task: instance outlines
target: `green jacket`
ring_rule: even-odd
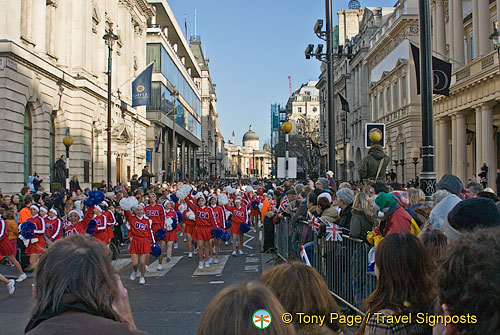
[[[370,148],[367,156],[363,160],[359,169],[359,173],[361,180],[365,182],[368,180],[375,180],[381,159],[383,162],[378,177],[376,181],[377,182],[385,183],[385,172],[390,160],[389,156],[385,154],[381,146],[377,145]]]

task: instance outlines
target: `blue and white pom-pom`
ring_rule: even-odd
[[[175,193],[173,193],[169,195],[168,198],[174,203],[180,202],[179,201],[179,199]]]
[[[229,200],[226,194],[222,193],[220,193],[217,197],[217,198],[219,205],[220,205],[224,206],[228,204]]]
[[[219,228],[215,228],[217,229],[212,229],[211,231],[211,235],[216,239],[221,239],[222,233],[223,235],[223,230]]]
[[[225,242],[229,240],[230,238],[230,234],[226,231],[222,233],[220,239]]]
[[[158,229],[155,235],[156,240],[160,240],[162,241],[166,238],[167,234],[167,231],[165,229],[161,228],[159,229]]]
[[[177,222],[173,222],[172,225],[172,230],[176,231],[175,230],[177,229],[178,223]]]
[[[178,222],[182,222],[183,218],[183,216],[181,211],[176,211],[177,218]]]
[[[192,187],[188,185],[182,185],[176,192],[175,194],[178,199],[184,199],[187,197],[188,197],[192,190]]]
[[[165,220],[165,229],[168,231],[172,231],[173,229],[173,221],[171,217],[167,217]]]
[[[241,223],[240,226],[240,232],[244,233],[248,233],[246,232],[250,231],[251,227],[250,223]]]
[[[259,201],[255,200],[254,199],[251,203],[252,208],[256,210],[259,209]]]
[[[94,219],[90,220],[86,230],[86,234],[89,235],[94,235],[96,233],[97,229],[97,223]]]
[[[20,233],[22,236],[24,238],[28,240],[32,238],[34,235],[34,230],[36,229],[36,225],[32,222],[28,220],[20,225]]]
[[[157,244],[155,244],[151,246],[151,254],[155,257],[159,257],[162,253],[161,247]]]
[[[138,202],[137,198],[133,197],[127,197],[129,198],[124,198],[120,200],[120,206],[123,210],[127,211],[131,211],[132,209],[137,207],[139,203]]]
[[[88,198],[87,197],[84,201],[84,205],[86,206],[90,206],[97,205],[104,201],[105,197],[104,193],[98,190],[94,190],[96,191],[90,191]]]

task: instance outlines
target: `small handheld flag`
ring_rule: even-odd
[[[152,74],[153,62],[132,82],[132,107],[147,105],[151,105],[151,88]]]
[[[324,221],[326,226],[326,231],[325,240],[328,241],[342,241],[342,228],[336,224],[331,223],[327,221]]]
[[[303,245],[301,247],[300,255],[303,262],[307,265],[311,266],[311,264],[308,258],[307,254]]]
[[[289,200],[287,196],[288,195],[285,195],[282,200],[279,207],[278,212],[279,213],[284,211],[289,205]]]
[[[323,222],[321,219],[315,216],[310,213],[308,213],[311,220],[310,223],[312,229],[313,229],[317,234],[320,226],[320,223]]]

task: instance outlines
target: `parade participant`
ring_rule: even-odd
[[[0,214],[0,255],[4,255],[15,267],[19,274],[19,275],[16,281],[20,282],[24,281],[27,277],[23,271],[21,266],[15,257],[16,252],[16,248],[11,244],[8,238],[8,229],[7,224]],[[11,285],[9,283],[5,282],[7,285]],[[9,291],[9,295],[14,292],[10,293],[10,288]],[[14,285],[12,283],[12,288]]]
[[[123,200],[119,203],[125,211],[125,216],[130,227],[129,229],[130,243],[129,252],[131,256],[133,271],[130,276],[130,280],[134,281],[139,273],[138,272],[138,264],[140,260],[140,277],[139,284],[143,285],[145,284],[146,260],[151,251],[151,247],[155,242],[152,229],[152,221],[145,215],[144,206],[143,204],[133,204],[131,208],[122,205]],[[135,215],[130,211],[134,209]]]
[[[8,291],[9,295],[13,295],[15,291],[15,281],[11,279],[12,280],[7,279],[6,277],[1,274],[0,275],[0,282],[2,282],[5,284]]]
[[[109,244],[110,240],[109,236],[106,230],[107,228],[107,219],[105,215],[103,215],[103,210],[99,205],[95,205],[94,208],[94,216],[93,220],[95,220],[96,224],[96,233],[94,234],[94,238],[95,238],[106,244]]]
[[[29,255],[29,260],[30,268],[34,267],[38,261],[40,255],[44,250],[46,245],[45,244],[44,235],[46,230],[45,223],[44,219],[39,216],[39,208],[35,205],[30,205],[31,216],[28,220],[35,225],[34,233],[33,237],[29,240],[29,244],[26,249],[26,254]]]
[[[197,202],[196,206],[190,198],[185,199],[187,205],[195,214],[196,225],[193,234],[193,238],[197,240],[199,263],[199,269],[203,269],[203,265],[207,268],[211,266],[208,260],[212,251],[209,242],[212,239],[211,230],[215,228],[215,221],[212,210],[206,206],[206,201],[204,197],[201,193],[197,193]]]
[[[178,211],[183,214],[187,207],[184,200],[180,200],[176,203],[175,204],[174,208],[177,212]],[[186,242],[187,240],[186,231],[185,233],[186,228],[186,224],[184,220],[180,221],[181,231],[179,235],[180,237],[184,237],[184,240],[182,241]]]
[[[46,228],[46,237],[52,242],[59,239],[63,237],[62,234],[62,224],[61,220],[57,217],[57,212],[58,211],[53,208],[49,210],[49,212],[48,217],[43,220],[45,220]]]
[[[259,206],[261,202],[258,198],[258,194],[254,193],[253,193],[251,197],[250,206],[250,223],[251,221],[253,227],[253,231],[256,232],[259,226],[259,221],[260,211]]]
[[[155,193],[151,192],[149,195],[149,204],[144,208],[146,216],[151,220],[152,224],[152,230],[155,237],[159,229],[164,227],[165,217],[165,211],[163,206],[157,203],[157,198]],[[166,249],[164,240],[159,240],[158,243],[162,249],[162,253],[158,258],[158,265],[157,270],[159,271],[163,269],[162,265],[163,261],[163,253]],[[149,253],[148,255],[147,265],[149,262]]]
[[[225,231],[225,209],[217,204],[217,196],[213,193],[209,198],[210,207],[212,210],[216,225],[216,227]],[[213,239],[212,242],[215,248],[213,262],[218,265],[218,257],[220,248],[220,244],[221,240],[219,239]]]
[[[195,218],[195,214],[192,210],[188,208],[186,204],[182,204],[180,207],[181,210],[184,209],[184,211],[182,211],[183,217],[183,221],[185,226],[184,230],[187,241],[188,251],[188,258],[192,258],[193,252],[193,239],[192,235],[194,231],[196,225]]]
[[[166,245],[167,243],[166,250],[167,257],[166,261],[169,262],[171,261],[172,250],[175,242],[177,242],[177,232],[181,230],[180,225],[176,224],[178,220],[177,213],[173,210],[174,204],[171,200],[166,200],[164,204],[165,208],[165,228],[167,231],[167,235],[165,239]]]
[[[234,207],[226,204],[225,208],[232,214],[232,222],[230,230],[232,237],[232,243],[233,249],[232,256],[237,256],[237,249],[239,245],[239,254],[243,255],[244,253],[242,249],[243,247],[243,234],[240,230],[240,224],[248,222],[248,215],[247,208],[242,206],[242,198],[237,197],[234,202]],[[240,242],[237,247],[237,241]]]
[[[72,210],[68,213],[68,217],[69,221],[65,222],[64,227],[65,235],[67,236],[77,234],[81,235],[85,235],[88,226],[91,219],[94,214],[94,206],[89,206],[82,220],[78,210]]]
[[[46,220],[48,217],[48,209],[46,207],[40,206],[39,209],[39,215],[42,219]]]
[[[114,214],[110,209],[110,205],[107,201],[103,201],[100,206],[102,208],[103,212],[102,214],[106,217],[106,237],[109,241],[114,238],[113,226],[116,224],[116,220]]]

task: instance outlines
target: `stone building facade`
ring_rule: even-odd
[[[145,107],[131,108],[131,80],[142,71],[146,64],[146,34],[147,22],[155,13],[146,0],[86,0],[72,1],[50,0],[26,0],[12,1],[2,0],[0,4],[6,14],[0,28],[0,130],[1,147],[0,180],[4,193],[18,192],[26,181],[27,177],[35,172],[41,176],[47,189],[47,181],[53,178],[54,161],[66,151],[61,139],[68,134],[75,140],[70,149],[70,176],[77,175],[83,187],[106,179],[107,75],[107,48],[102,37],[112,23],[114,32],[119,37],[113,51],[112,122],[112,185],[126,182],[133,172],[140,172],[146,158],[146,129],[149,124],[146,118]]]

